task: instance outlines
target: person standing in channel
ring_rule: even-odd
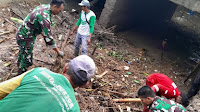
[[[19,46],[19,52],[17,65],[18,67],[18,75],[19,75],[27,71],[28,67],[32,65],[33,53],[33,49],[36,38],[37,35],[42,34],[46,43],[46,45],[47,45],[55,51],[56,51],[58,55],[63,56],[64,54],[63,52],[58,49],[52,36],[50,27],[51,25],[51,17],[52,13],[54,15],[60,14],[59,13],[64,10],[64,0],[52,0],[50,4],[44,4],[36,7],[32,12],[28,14],[24,20],[23,24],[20,26],[17,32],[16,39],[17,39],[17,43]]]
[[[91,38],[93,33],[96,17],[95,13],[91,10],[90,9],[90,2],[87,0],[83,0],[77,5],[81,6],[82,11],[81,12],[80,16],[76,24],[72,30],[69,35],[73,35],[74,31],[77,29],[78,29],[75,41],[75,47],[74,56],[78,56],[79,54],[80,44],[82,44],[82,47],[81,54],[83,54],[87,55],[87,48],[88,46],[91,42]]]

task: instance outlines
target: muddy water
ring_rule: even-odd
[[[179,59],[184,60],[188,58],[189,57],[189,53],[188,53],[186,48],[185,47],[182,42],[182,40],[177,37],[163,37],[156,35],[151,35],[139,32],[133,29],[127,31],[118,33],[118,35],[120,35],[124,34],[124,38],[135,47],[138,48],[144,48],[148,50],[148,54],[157,60],[160,60],[161,58],[161,49],[158,48],[162,45],[161,44],[163,39],[165,38],[169,39],[167,41],[167,49],[164,53],[164,60],[174,60]]]

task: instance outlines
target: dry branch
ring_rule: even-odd
[[[0,45],[4,40],[6,39],[1,39],[0,41]]]
[[[6,31],[2,33],[0,33],[0,37],[2,35],[11,33],[13,31]]]
[[[15,68],[17,67],[15,65],[11,70],[11,71],[7,76],[5,80],[7,80],[11,77],[10,76]]]
[[[18,17],[23,20],[23,18],[12,9],[10,11]]]
[[[10,24],[14,26],[15,26],[15,24],[6,18],[5,17],[5,21],[6,21]]]
[[[64,42],[62,43],[61,50],[64,51],[64,49],[67,43],[70,38],[70,34],[69,36],[70,30],[68,30],[68,34],[66,35],[68,35]]]
[[[91,55],[95,55],[94,54],[97,48],[97,46],[95,46]]]
[[[38,59],[39,58],[32,58],[35,60],[45,63],[49,65],[55,65],[52,63],[50,63],[46,61]]]
[[[124,112],[123,111],[120,105],[118,105],[118,107],[120,111],[120,112]]]
[[[109,72],[107,70],[105,71],[100,75],[96,75],[97,78],[101,78]]]

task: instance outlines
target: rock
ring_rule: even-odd
[[[125,78],[123,76],[122,81],[125,82]]]
[[[128,75],[124,75],[124,77],[130,77]]]
[[[94,80],[94,78],[91,78],[91,82],[95,81]]]
[[[59,36],[58,40],[61,41],[63,36],[64,35],[59,35],[58,38]]]
[[[131,112],[131,107],[127,106],[126,105],[127,111],[127,112]]]
[[[73,9],[72,8],[71,12],[75,12],[77,10]]]
[[[75,91],[75,96],[78,96],[80,94],[76,92]]]
[[[95,101],[95,98],[94,97],[90,97],[91,100],[94,101]]]
[[[124,66],[124,70],[129,70],[130,67],[126,66]]]

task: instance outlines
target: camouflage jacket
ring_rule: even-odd
[[[152,112],[188,112],[183,106],[179,104],[174,102],[174,101],[166,99],[167,98],[163,98],[156,96],[154,99],[153,103],[148,106],[149,110]]]
[[[44,39],[47,45],[55,46],[55,41],[54,41],[52,36],[50,27],[51,25],[51,17],[52,13],[50,9],[50,4],[45,4],[47,5],[42,5],[38,6],[30,13],[27,16],[24,20],[23,24],[19,27],[19,29],[17,33],[17,40],[20,41],[26,42],[30,42],[34,41],[36,36],[40,34],[41,34],[42,30],[44,33]]]

